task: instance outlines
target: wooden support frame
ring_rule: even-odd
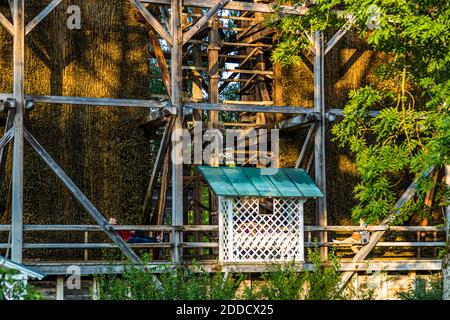
[[[153,167],[151,175],[150,180],[146,193],[143,206],[143,215],[144,221],[146,221],[149,213],[154,192],[156,184],[159,174],[161,166],[163,162],[163,158],[166,154],[170,141],[173,127],[175,122],[175,118],[173,115],[170,120],[166,124],[166,125],[161,142]]]
[[[183,45],[189,41],[208,21],[211,18],[221,9],[230,2],[232,1],[230,0],[219,0],[209,9],[207,13],[202,16],[195,24],[195,25],[191,27],[191,29],[183,34],[183,39],[182,43]]]
[[[153,15],[142,3],[140,0],[130,0],[131,3],[141,14],[154,29],[167,43],[169,46],[173,46],[173,38]]]

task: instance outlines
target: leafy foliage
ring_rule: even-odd
[[[444,1],[341,0],[318,0],[305,16],[273,16],[270,23],[280,28],[281,34],[278,46],[273,55],[273,59],[284,64],[292,64],[299,61],[300,52],[311,47],[310,36],[313,31],[321,30],[331,34],[343,25],[343,15],[352,16],[357,29],[373,50],[385,54],[390,58],[376,73],[385,84],[384,88],[365,87],[352,91],[345,109],[345,118],[331,130],[342,147],[348,147],[356,156],[356,164],[361,181],[354,190],[358,203],[352,213],[355,222],[362,218],[369,223],[379,222],[393,211],[399,189],[403,189],[411,178],[417,178],[416,192],[418,196],[407,203],[403,208],[398,222],[407,219],[411,214],[423,212],[423,198],[433,184],[427,174],[430,168],[438,169],[449,163],[450,149],[450,72],[450,2]],[[345,9],[340,16],[330,9]],[[448,197],[448,189],[439,194]],[[380,111],[372,118],[370,111]]]
[[[42,299],[41,295],[25,282],[20,280],[17,280],[16,276],[20,274],[20,272],[16,270],[8,269],[4,269],[0,268],[0,300],[37,300]]]
[[[442,278],[436,276],[430,280],[428,286],[424,279],[418,279],[412,282],[406,292],[399,292],[398,297],[402,300],[442,300],[443,294],[443,285]]]

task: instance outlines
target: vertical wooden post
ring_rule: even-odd
[[[25,38],[25,32],[24,11],[25,7],[24,0],[13,0],[13,7],[14,32],[13,49],[14,80],[13,89],[13,95],[16,105],[16,112],[14,120],[15,133],[13,151],[12,188],[12,260],[18,263],[22,263],[23,247],[23,174],[24,144],[24,115],[25,111],[24,104],[24,60]]]
[[[56,300],[64,300],[64,277],[57,277],[56,282]]]
[[[317,199],[318,204],[317,209],[316,220],[319,226],[327,226],[327,215],[326,192],[326,172],[325,155],[326,133],[326,110],[325,103],[324,80],[324,52],[323,31],[318,31],[313,34],[315,52],[314,65],[314,107],[315,111],[320,113],[321,117],[317,129],[315,137],[315,167],[315,180],[317,185],[326,197]],[[322,231],[319,235],[319,242],[327,242],[327,233]],[[327,247],[321,247],[320,252],[322,259],[327,259]]]
[[[218,103],[219,101],[219,59],[219,49],[218,45],[219,35],[218,31],[219,21],[216,16],[210,20],[210,25],[208,51],[208,64],[209,78],[208,101],[211,103]],[[210,200],[210,224],[214,225],[218,223],[218,200],[216,195],[210,190],[209,198]],[[209,111],[209,128],[217,128],[219,121],[219,111]],[[211,157],[211,166],[219,166],[218,154],[213,154]],[[216,234],[214,232],[212,241],[215,241]],[[212,252],[216,252],[215,248]]]
[[[194,201],[193,206],[193,219],[194,225],[199,225],[203,224],[203,208],[197,203],[202,203],[202,181],[196,180],[193,185],[193,193],[192,197]],[[202,102],[202,84],[203,80],[201,74],[197,71],[195,71],[193,80],[192,97],[193,101],[198,102]],[[193,60],[194,66],[201,67],[202,59],[201,44],[194,44],[192,51],[193,55]],[[193,114],[194,126],[198,126],[202,124],[202,110],[194,110]],[[202,242],[202,237],[200,232],[196,232],[194,235],[194,242]],[[203,251],[202,247],[195,250],[197,255],[201,255]],[[194,134],[202,134],[201,130],[196,130],[196,127],[194,130]],[[201,13],[201,10],[197,9],[193,9],[195,13]],[[199,174],[196,169],[194,173],[197,177]],[[195,148],[193,152],[196,152]],[[201,152],[201,145],[200,150]]]
[[[181,17],[182,5],[180,0],[171,0],[171,24],[173,43],[171,54],[171,93],[172,105],[177,109],[177,113],[174,125],[172,138],[173,146],[172,169],[172,224],[174,228],[172,231],[172,239],[173,243],[172,258],[175,263],[181,262],[180,248],[179,244],[182,238],[182,233],[175,227],[183,225],[183,160],[182,156],[183,122],[182,95],[182,40]]]
[[[443,300],[450,300],[450,243],[450,205],[445,207],[446,217],[446,229],[447,249],[447,253],[444,258],[442,270],[443,278]],[[450,186],[450,165],[445,166],[445,182],[447,186]]]
[[[208,94],[210,103],[218,103],[219,99],[218,85],[219,81],[219,51],[218,42],[219,38],[218,29],[219,22],[216,16],[210,20],[211,27],[209,33],[208,58],[209,83],[209,87]],[[218,116],[218,111],[209,111],[209,119],[211,126],[217,125],[219,119]]]

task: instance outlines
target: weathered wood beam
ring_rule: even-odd
[[[98,210],[85,195],[55,161],[42,146],[26,128],[24,128],[24,136],[33,148],[42,159],[56,175],[67,188],[69,191],[111,239],[132,262],[139,263],[140,259],[122,238],[118,234],[118,233],[111,229],[111,226],[108,221]]]
[[[385,259],[380,260],[361,262],[341,261],[341,271],[359,271],[363,272],[368,271],[439,271],[442,269],[442,260],[438,259],[404,260],[391,260]],[[224,263],[221,265],[214,261],[197,261],[193,264],[185,263],[194,272],[216,272],[220,271],[237,272],[267,272],[267,263],[253,263],[249,264],[241,263]],[[100,262],[80,262],[76,264],[80,269],[82,275],[105,274],[109,274],[113,273],[120,274],[127,270],[126,265],[122,263]],[[28,264],[28,266],[39,272],[49,275],[66,275],[67,269],[74,262],[33,262]],[[167,267],[175,267],[175,264],[165,261],[153,261],[141,267],[155,273],[167,272]],[[311,263],[302,263],[297,265],[299,270],[306,270],[313,271],[315,266]]]
[[[45,7],[33,20],[28,23],[25,29],[25,35],[27,35],[42,21],[63,1],[61,0],[54,0]]]
[[[166,109],[172,114],[176,112],[171,106],[170,102],[162,102],[154,100],[144,100],[124,99],[102,98],[88,98],[82,97],[60,96],[29,95],[25,95],[25,100],[32,100],[36,103],[61,104],[70,105],[102,106],[119,107],[153,108],[159,108]],[[3,101],[13,97],[13,95],[4,93],[0,95],[0,100]]]
[[[317,204],[316,221],[319,226],[327,226],[327,204],[326,173],[325,151],[326,139],[326,119],[325,92],[325,83],[324,74],[325,70],[324,57],[324,47],[323,40],[324,36],[322,31],[316,31],[313,36],[314,40],[314,48],[315,52],[314,61],[314,110],[320,114],[320,120],[317,125],[317,129],[314,140],[314,163],[315,181],[318,187],[325,196],[317,199]],[[318,241],[321,242],[327,242],[327,233],[320,233]],[[320,248],[321,259],[327,259],[327,248]]]
[[[189,41],[203,26],[205,26],[209,19],[213,17],[216,13],[231,1],[232,0],[219,0],[195,23],[195,25],[191,27],[191,29],[183,34],[183,39],[182,43],[183,45]]]
[[[405,203],[411,199],[415,194],[416,181],[414,181],[405,191],[397,202],[394,207],[394,212],[384,219],[381,223],[381,225],[388,225],[392,223],[395,219],[401,212],[401,209]],[[369,243],[362,247],[362,249],[353,257],[352,261],[358,262],[364,260],[369,254],[379,241],[386,231],[377,231],[372,234],[370,238]],[[345,287],[353,275],[353,272],[346,272],[342,274],[340,285],[341,290]],[[429,175],[434,168],[430,168],[426,173],[425,176]]]
[[[234,1],[227,4],[224,8],[229,10],[244,11],[254,12],[269,13],[276,13],[277,11],[275,8],[274,4],[244,2],[238,1]],[[305,7],[283,6],[277,6],[276,8],[280,11],[285,14],[298,15],[304,15],[309,9]],[[184,6],[194,7],[211,8],[215,5],[211,0],[184,0],[182,4]],[[141,0],[142,3],[169,5],[171,0]]]
[[[5,175],[6,157],[7,159],[8,150],[6,146],[7,141],[4,145],[3,143],[3,139],[9,139],[8,143],[13,136],[14,132],[14,131],[13,127],[15,110],[13,108],[9,108],[7,112],[7,117],[4,131],[4,135],[0,141],[0,186],[3,183]],[[7,135],[11,135],[10,139]]]
[[[142,4],[140,0],[129,0],[132,4],[141,14],[154,29],[167,43],[169,46],[173,46],[173,39],[172,37],[161,24],[146,7]]]
[[[274,113],[297,114],[306,114],[315,116],[319,114],[313,109],[309,108],[282,106],[250,105],[243,102],[239,104],[211,103],[185,103],[184,108],[185,112],[189,113],[193,109],[197,110],[216,111],[244,112],[256,113],[258,112],[267,113]]]
[[[22,263],[23,253],[23,202],[24,180],[24,125],[25,109],[24,80],[25,72],[24,68],[25,60],[25,0],[14,0],[13,3],[14,38],[13,43],[13,70],[14,74],[13,87],[13,98],[15,102],[14,133],[13,158],[12,169],[12,244],[11,256],[12,260],[17,263]]]
[[[0,24],[8,31],[10,35],[14,36],[14,27],[12,23],[0,12]]]
[[[172,155],[172,223],[174,226],[183,225],[183,149],[183,133],[182,76],[182,23],[181,18],[182,4],[182,0],[170,0],[171,10],[171,24],[173,40],[171,55],[171,63],[172,85],[171,83],[172,92],[171,96],[172,104],[177,110],[177,114],[174,125],[172,137],[172,146],[173,150]],[[172,252],[172,262],[179,263],[182,259],[181,249],[178,244],[182,241],[182,233],[174,229],[172,233],[172,241],[174,245]]]

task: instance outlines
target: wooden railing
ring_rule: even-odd
[[[445,228],[438,226],[370,226],[366,227],[358,226],[329,226],[325,227],[313,226],[305,226],[305,247],[312,247],[316,246],[323,247],[351,247],[351,243],[315,242],[312,233],[323,232],[348,233],[360,231],[414,232],[417,233],[426,232],[435,232],[434,238],[437,239],[437,233],[442,233],[442,239],[445,239]],[[102,229],[96,225],[24,225],[24,232],[84,232],[84,243],[24,243],[24,249],[107,249],[118,247],[113,243],[88,243],[89,233],[102,232]],[[176,226],[164,225],[160,226],[150,225],[122,225],[113,227],[115,231],[125,230],[129,230],[153,232],[164,232],[170,234],[175,230],[185,232],[218,232],[218,225],[194,225]],[[442,247],[446,246],[446,242],[442,241],[385,241],[377,243],[376,247]],[[216,248],[220,245],[216,242],[182,242],[178,245],[183,248]],[[132,248],[173,248],[173,242],[169,242],[128,244]],[[9,232],[11,229],[11,225],[0,225],[0,232]],[[0,243],[0,249],[7,249],[12,246],[8,243]]]

